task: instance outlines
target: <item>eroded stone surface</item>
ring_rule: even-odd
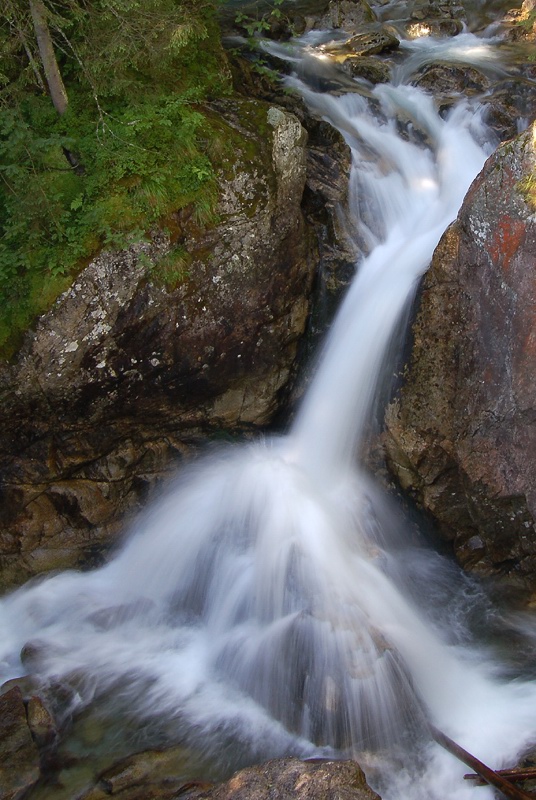
[[[13,585],[36,573],[51,569],[99,563],[103,551],[122,529],[124,514],[144,501],[148,491],[188,450],[188,442],[201,434],[266,425],[278,408],[280,396],[293,372],[297,346],[305,327],[315,263],[315,245],[302,216],[300,205],[306,177],[305,132],[294,115],[260,101],[234,99],[215,104],[212,111],[225,136],[229,153],[219,177],[222,190],[215,224],[200,226],[190,208],[177,213],[168,225],[170,233],[159,233],[121,253],[103,253],[90,263],[30,333],[13,363],[0,364],[0,468],[2,472],[0,507],[0,585]]]
[[[79,800],[105,800],[110,797],[126,800],[171,800],[180,796],[190,796],[189,787],[193,788],[198,786],[197,782],[187,781],[183,776],[186,752],[182,746],[160,750],[150,750],[135,754],[120,761],[97,776],[95,785],[79,796]]]
[[[245,769],[237,773],[227,782],[205,792],[198,792],[193,795],[198,800],[380,800],[379,796],[367,785],[364,773],[356,762],[348,761],[303,761],[293,758],[272,761]]]
[[[33,740],[27,720],[26,711],[21,691],[19,686],[15,686],[0,696],[0,797],[4,800],[19,800],[25,793],[39,778],[39,755],[37,747]]]
[[[451,541],[461,563],[485,575],[504,575],[512,585],[535,591],[536,543],[536,310],[536,210],[522,183],[535,169],[534,133],[531,129],[492,156],[470,190],[456,223],[445,233],[423,284],[419,311],[413,330],[413,349],[405,386],[388,410],[386,444],[390,464],[401,483],[439,520],[442,530]]]

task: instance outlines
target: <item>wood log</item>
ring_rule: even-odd
[[[535,795],[528,793],[486,765],[456,743],[440,731],[432,726],[430,726],[431,734],[437,743],[461,761],[469,766],[481,777],[489,784],[496,788],[510,800],[535,800]]]
[[[496,770],[496,773],[506,778],[512,782],[516,782],[528,780],[536,780],[536,767],[517,767],[515,768]],[[464,774],[464,779],[467,780],[482,782],[483,780],[480,775],[474,773]]]

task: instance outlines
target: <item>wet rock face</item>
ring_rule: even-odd
[[[18,687],[14,687],[0,696],[0,797],[4,800],[19,800],[37,780],[39,776],[39,753],[28,724],[27,715],[21,691]]]
[[[120,800],[172,800],[181,796],[189,797],[191,789],[204,785],[200,782],[186,782],[181,775],[184,771],[185,753],[184,747],[167,748],[169,749],[144,751],[128,757],[118,762],[98,775],[94,786],[76,797],[80,800],[105,800],[111,796]]]
[[[387,411],[386,449],[391,467],[400,481],[437,519],[463,565],[486,575],[502,575],[514,586],[536,591],[536,384],[536,224],[533,182],[536,159],[532,129],[513,141],[502,146],[488,162],[470,190],[457,221],[443,237],[422,287],[419,310],[413,329],[413,348],[405,386]]]
[[[301,760],[293,757],[277,759],[239,770],[227,781],[214,783],[206,778],[207,764],[203,766],[186,744],[141,751],[113,761],[101,771],[93,773],[83,768],[83,760],[73,753],[67,738],[69,727],[59,729],[42,699],[24,686],[25,679],[0,686],[0,759],[0,797],[4,800],[22,800],[31,789],[38,796],[53,797],[55,787],[65,797],[66,786],[70,786],[69,796],[81,800],[104,800],[111,796],[125,800],[169,800],[183,796],[196,800],[269,800],[276,797],[291,800],[380,800],[379,796],[368,786],[364,772],[356,761]]]
[[[188,211],[179,212],[169,224],[170,233],[156,233],[151,240],[120,253],[102,253],[80,274],[71,287],[39,321],[13,363],[0,365],[0,466],[3,475],[0,526],[0,585],[10,585],[44,569],[98,562],[103,547],[119,532],[125,510],[136,506],[167,467],[186,453],[185,440],[205,432],[242,429],[266,424],[278,408],[279,398],[292,373],[297,345],[305,327],[315,263],[314,245],[299,208],[306,178],[305,131],[294,115],[259,101],[235,100],[220,103],[212,109],[223,127],[230,155],[219,177],[222,189],[216,222],[202,228]]]
[[[379,800],[379,796],[367,785],[364,773],[357,763],[349,761],[304,762],[294,758],[279,759],[241,770],[225,783],[214,785],[200,781],[190,781],[186,783],[180,777],[182,768],[180,747],[159,751],[147,751],[125,759],[99,775],[94,786],[79,796],[81,800],[104,800],[111,795],[124,800],[172,800],[179,797],[186,797],[192,800],[269,800],[276,798],[283,800]]]
[[[367,0],[293,0],[283,3],[282,9],[275,9],[273,4],[267,0],[246,0],[240,3],[240,9],[244,17],[238,21],[235,7],[231,4],[223,6],[220,12],[220,20],[224,34],[234,30],[249,35],[248,22],[262,18],[265,24],[263,35],[276,39],[285,39],[314,30],[336,29],[345,32],[354,32],[364,24],[376,21],[375,14]]]
[[[375,17],[374,13],[368,4],[362,0],[331,0],[323,14],[319,15],[310,23],[308,27],[318,30],[334,29],[349,33],[353,33],[365,24],[375,21]]]
[[[271,800],[271,798],[285,798],[285,800],[346,800],[380,800],[378,795],[368,786],[363,772],[357,763],[350,761],[335,761],[305,762],[292,758],[273,761],[238,772],[226,783],[204,792],[194,794],[195,800]]]
[[[421,25],[432,34],[438,36],[454,36],[463,30],[462,20],[465,21],[465,9],[455,0],[447,0],[447,2],[438,2],[426,0],[416,0],[409,6],[410,16],[409,27],[410,31]]]

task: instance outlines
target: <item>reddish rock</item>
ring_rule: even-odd
[[[405,385],[387,412],[386,449],[390,465],[399,480],[438,521],[462,564],[485,575],[505,575],[513,586],[536,591],[536,246],[536,221],[533,188],[535,163],[534,134],[531,129],[512,142],[505,144],[490,158],[468,194],[456,223],[444,235],[423,284],[418,314],[413,329],[413,347]]]

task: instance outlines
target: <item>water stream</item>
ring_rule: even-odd
[[[336,97],[317,92],[305,78],[321,55],[314,38],[303,38],[282,54],[297,66],[291,82],[314,112],[338,127],[351,147],[353,161],[349,212],[354,230],[369,247],[322,350],[314,378],[288,435],[212,453],[181,474],[164,499],[144,514],[121,551],[106,567],[88,574],[64,573],[19,589],[0,602],[0,681],[18,677],[30,668],[43,687],[62,684],[66,715],[94,706],[135,729],[134,744],[186,742],[225,774],[243,764],[280,755],[355,757],[367,764],[384,798],[462,800],[474,791],[459,778],[465,769],[430,741],[429,720],[494,767],[509,762],[536,738],[536,684],[513,675],[488,646],[474,640],[471,615],[476,604],[492,619],[494,615],[481,591],[446,560],[411,543],[399,512],[354,460],[370,416],[379,377],[392,338],[443,231],[455,217],[468,188],[494,146],[478,104],[462,99],[442,118],[431,96],[409,85],[412,58],[420,64],[455,51],[455,61],[499,66],[493,40],[483,41],[468,33],[453,40],[425,40],[407,44],[407,61],[399,65],[392,84]],[[21,664],[20,652],[30,642],[33,656]]]

